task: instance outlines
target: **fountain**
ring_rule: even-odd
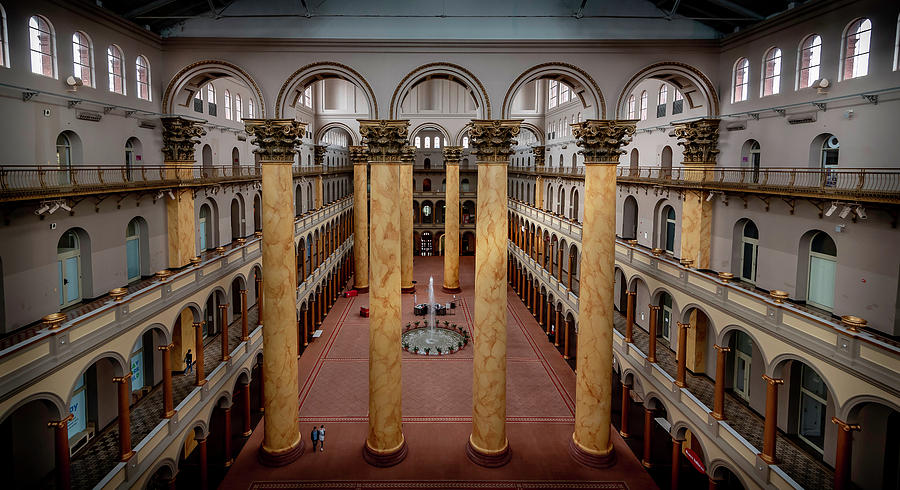
[[[433,277],[430,277],[428,285],[428,303],[414,306],[417,312],[424,312],[426,319],[424,327],[419,327],[417,321],[415,328],[407,324],[401,340],[404,349],[416,354],[431,355],[440,355],[453,353],[464,347],[469,342],[469,334],[465,329],[445,320],[443,327],[439,326],[435,317],[437,309],[442,306],[435,303]]]

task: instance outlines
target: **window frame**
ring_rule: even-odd
[[[647,91],[645,90],[641,92],[640,103],[640,113],[639,120],[643,121],[647,120],[647,112],[648,98]]]
[[[556,108],[559,104],[559,82],[555,80],[550,80],[548,84],[548,109]]]
[[[767,50],[763,56],[760,97],[764,97],[769,96],[781,94],[781,82],[783,67],[783,51],[775,45]],[[772,89],[771,93],[767,93],[767,82],[772,79]],[[769,75],[769,70],[770,62],[773,66],[772,75]]]
[[[239,93],[235,93],[233,100],[234,108],[234,120],[240,123],[243,118],[243,101],[241,96]]]
[[[55,30],[52,24],[46,17],[39,15],[34,15],[29,18],[28,23],[29,53],[31,60],[31,73],[51,78],[58,79],[57,60],[56,41]],[[39,49],[35,51],[33,43],[32,33],[33,29],[40,33],[44,33],[48,36],[48,52],[46,53]],[[43,62],[45,56],[49,59],[49,63],[50,75],[43,70]],[[41,62],[40,71],[35,71],[35,54],[39,55]],[[45,23],[47,27],[47,32],[41,30],[39,22]],[[32,28],[31,24],[32,19],[36,21],[37,26]],[[40,43],[40,34],[38,34],[38,40]]]
[[[225,89],[224,94],[224,116],[226,120],[233,120],[232,107],[232,97],[229,89]]]
[[[0,67],[4,67],[9,68],[10,66],[8,38],[7,19],[5,9],[0,3]]]
[[[135,65],[136,95],[139,100],[152,101],[152,93],[151,88],[152,78],[149,60],[145,55],[138,55],[135,60]],[[142,67],[147,79],[143,81],[141,75],[142,71]],[[146,97],[142,96],[142,92],[146,91]],[[143,67],[141,62],[143,59]]]
[[[795,90],[800,90],[808,88],[814,88],[813,83],[821,78],[821,66],[823,46],[822,37],[816,33],[812,33],[803,38],[799,46],[798,53]],[[815,48],[818,48],[817,59],[815,64],[810,63],[807,67],[803,68],[804,52],[810,51],[810,58],[815,52]],[[807,85],[801,85],[804,72],[806,72]],[[818,39],[818,43],[812,43],[807,48],[806,44],[814,39]],[[814,71],[816,76],[813,78],[808,75]]]
[[[871,50],[872,32],[873,28],[871,19],[863,17],[851,21],[846,27],[842,36],[841,49],[840,72],[840,81],[850,80],[867,76],[869,72]],[[849,54],[850,43],[849,43],[851,36],[857,36],[866,34],[866,51],[862,53]],[[857,63],[862,58],[865,62],[865,66],[864,73],[856,74],[857,70]],[[859,22],[860,25],[856,32],[851,35],[851,28]],[[847,76],[847,72],[848,61],[852,61],[851,72],[850,76]],[[869,27],[861,32],[859,30],[866,21]],[[862,41],[859,38],[857,42]]]
[[[749,89],[750,67],[749,58],[743,57],[737,60],[733,66],[732,87],[732,103],[744,102],[749,99]]]
[[[125,57],[124,53],[120,47],[114,43],[107,46],[107,64],[108,86],[109,92],[121,95],[127,95],[126,79],[125,74]],[[114,74],[115,60],[118,60],[120,75]],[[118,78],[121,87],[121,91],[115,89],[115,82]]]
[[[93,42],[89,35],[83,31],[75,31],[72,36],[73,58],[73,75],[81,79],[84,86],[95,88],[96,82],[94,63]],[[87,52],[87,64],[81,64],[79,47],[85,48]],[[75,38],[80,35],[86,43],[84,45]],[[88,79],[82,76],[85,70],[88,72]]]

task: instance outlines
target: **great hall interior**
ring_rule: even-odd
[[[271,0],[0,0],[0,467],[5,488],[265,488],[900,489],[900,164],[893,149],[900,131],[900,5],[889,0],[496,0]]]

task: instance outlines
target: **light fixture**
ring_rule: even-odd
[[[841,219],[846,219],[848,215],[849,215],[853,208],[849,205],[844,205],[844,206],[839,215]]]
[[[49,214],[52,214],[61,207],[59,202],[55,202],[50,208],[49,210]]]
[[[168,190],[167,192],[169,197],[171,200],[175,200],[176,199],[175,196],[171,190]]]
[[[164,191],[160,191],[156,194],[155,199],[156,200],[157,200],[161,199],[164,195]]]
[[[825,216],[830,217],[837,209],[837,203],[832,203],[831,205],[825,213],[824,212]]]
[[[39,209],[35,210],[35,214],[39,216],[45,213],[49,210],[49,206],[45,202]]]
[[[60,207],[67,212],[71,212],[72,210],[73,209],[69,206],[67,204],[65,201],[61,201],[60,203]]]
[[[860,219],[867,219],[865,209],[860,205],[858,205],[855,210],[855,211],[857,215]]]
[[[706,199],[707,202],[711,201],[714,198],[715,194],[714,192],[709,192],[709,193]]]

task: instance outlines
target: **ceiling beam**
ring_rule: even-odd
[[[127,19],[130,19],[147,13],[167,5],[175,2],[177,0],[156,0],[142,6],[125,13],[121,15]]]
[[[711,3],[722,7],[739,14],[758,20],[762,20],[764,16],[755,11],[729,0],[706,0]]]

